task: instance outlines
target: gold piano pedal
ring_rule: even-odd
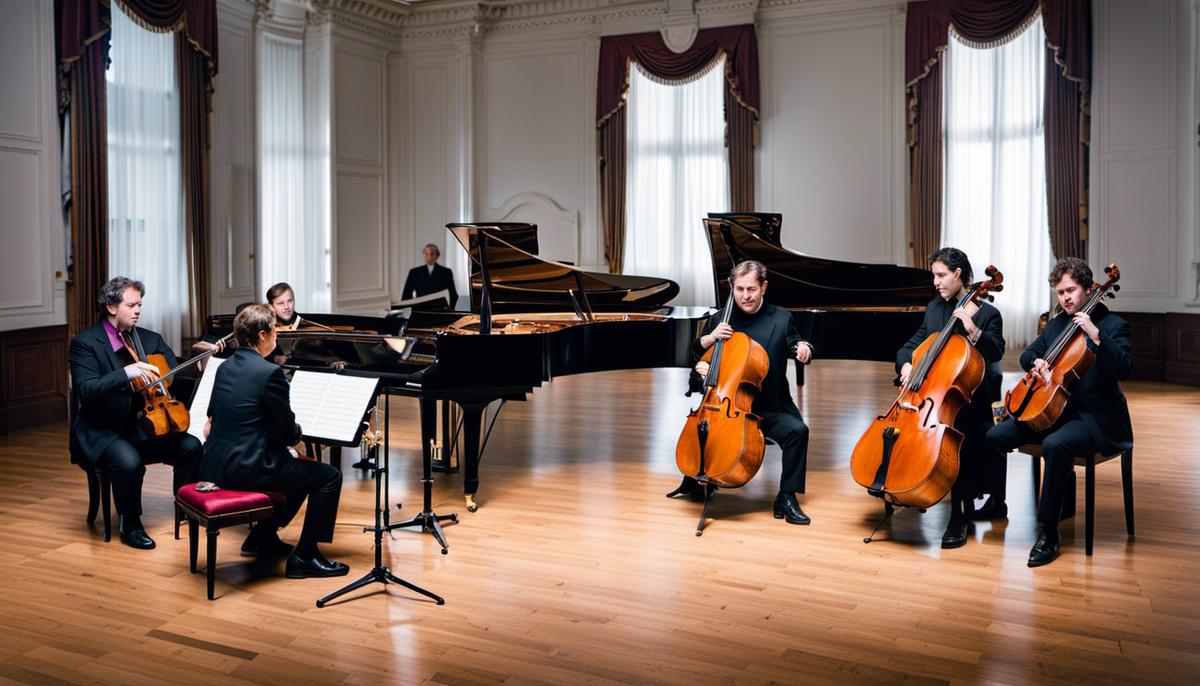
[[[467,510],[470,512],[476,512],[478,508],[478,504],[476,503],[474,494],[464,494],[465,501]]]

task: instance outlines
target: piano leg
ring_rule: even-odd
[[[490,401],[458,401],[464,413],[463,433],[464,443],[464,450],[462,454],[462,461],[464,472],[464,495],[468,512],[474,512],[479,508],[474,497],[477,492],[479,483],[478,472],[480,457],[480,438],[483,413]]]

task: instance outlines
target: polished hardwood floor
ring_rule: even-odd
[[[787,526],[768,511],[778,481],[779,453],[771,447],[762,471],[746,488],[719,494],[703,537],[692,534],[700,506],[663,497],[678,481],[672,452],[689,400],[681,395],[684,370],[645,370],[560,378],[504,409],[484,456],[479,512],[464,511],[460,475],[438,475],[433,498],[438,513],[459,512],[461,523],[447,527],[450,555],[442,556],[430,536],[399,531],[384,543],[392,571],[447,598],[442,608],[393,585],[317,610],[313,600],[348,580],[284,580],[280,563],[261,565],[238,555],[242,529],[229,529],[220,538],[217,600],[206,601],[203,576],[187,573],[187,542],[171,539],[170,469],[151,466],[145,487],[146,524],[160,545],[147,553],[104,541],[84,520],[86,491],[83,474],[67,462],[65,424],[53,424],[0,437],[0,681],[33,684],[287,683],[292,684],[878,684],[1192,684],[1200,682],[1200,470],[1194,436],[1200,425],[1200,389],[1153,383],[1127,383],[1135,430],[1136,539],[1125,537],[1118,464],[1098,467],[1095,555],[1083,555],[1082,488],[1077,519],[1064,523],[1064,555],[1050,566],[1031,570],[1024,565],[1035,529],[1029,458],[1015,454],[1009,458],[1009,519],[975,525],[967,547],[945,552],[937,546],[947,517],[943,504],[924,514],[900,511],[875,543],[861,543],[881,508],[849,478],[848,454],[870,418],[893,398],[888,365],[825,361],[813,366],[800,405],[811,428],[808,492],[801,503],[814,520],[810,527]],[[371,519],[374,488],[365,477],[347,473],[336,541],[325,552],[350,564],[353,579],[372,564],[372,540],[360,527]],[[415,402],[394,399],[392,494],[405,517],[420,508]],[[282,534],[294,541],[298,522]]]

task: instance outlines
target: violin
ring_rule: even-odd
[[[751,411],[754,400],[769,370],[769,356],[761,345],[742,332],[734,332],[728,340],[718,342],[700,358],[710,364],[704,380],[704,393],[700,404],[689,413],[677,443],[676,456],[677,466],[684,475],[694,478],[708,491],[708,485],[730,489],[743,486],[759,471],[763,458],[765,445],[760,426],[761,419]],[[732,291],[724,311],[722,321],[728,322],[734,305]],[[698,526],[696,536],[702,535]]]
[[[1055,340],[1042,358],[1049,364],[1049,372],[1045,378],[1031,369],[1006,395],[1005,408],[1009,415],[1036,431],[1044,431],[1054,425],[1061,417],[1070,396],[1068,387],[1088,372],[1095,360],[1095,353],[1088,348],[1086,335],[1073,320]],[[1094,284],[1079,311],[1089,314],[1107,297],[1113,298],[1120,287],[1117,283],[1121,273],[1114,262],[1104,268],[1109,279],[1102,285]]]
[[[961,333],[961,321],[952,316],[941,331],[928,337],[914,352],[912,369],[897,398],[885,413],[876,417],[857,443],[851,457],[851,470],[855,481],[873,496],[881,498],[888,504],[925,509],[945,498],[958,475],[959,451],[964,436],[953,425],[958,411],[969,402],[985,375],[985,364],[981,355]],[[961,307],[983,300],[989,293],[1002,290],[1003,275],[992,265],[985,270],[989,279],[971,285],[956,306]]]
[[[139,424],[148,437],[153,438],[187,431],[190,425],[190,414],[188,409],[183,403],[172,397],[168,389],[172,378],[181,371],[195,365],[211,356],[216,352],[215,348],[192,357],[192,358],[170,369],[166,356],[160,353],[145,355],[145,362],[154,366],[159,370],[159,378],[148,382],[139,377],[131,382],[134,392],[139,393],[143,401],[143,408],[138,414]],[[233,338],[233,332],[219,340],[218,345],[230,342]]]

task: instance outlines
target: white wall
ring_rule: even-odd
[[[0,331],[66,323],[65,298],[66,243],[59,194],[60,147],[57,109],[53,17],[53,3],[48,0],[8,0],[0,8],[0,93],[5,93],[0,102]]]

